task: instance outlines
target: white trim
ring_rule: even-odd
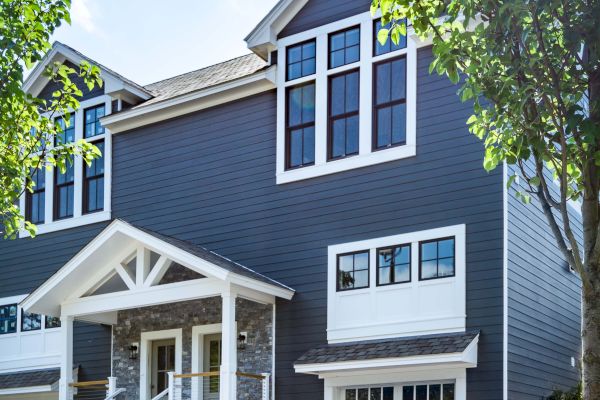
[[[156,331],[144,332],[141,333],[140,366],[140,400],[149,400],[151,396],[148,392],[151,376],[151,362],[152,350],[151,352],[152,341],[167,339],[175,339],[175,374],[182,374],[182,328],[177,329],[173,329]],[[181,398],[181,387],[175,387],[177,398]]]
[[[37,393],[50,392],[54,391],[52,385],[42,385],[38,386],[33,386],[14,388],[4,389],[0,389],[0,396],[11,395],[17,395]]]
[[[204,109],[274,89],[275,67],[271,67],[263,71],[232,81],[217,85],[173,98],[147,105],[142,105],[138,107],[109,116],[104,117],[101,121],[104,126],[109,128],[112,133],[118,133]]]
[[[191,373],[206,372],[203,371],[204,349],[204,335],[217,334],[222,332],[222,324],[220,323],[196,326],[192,326],[192,356]],[[191,400],[203,400],[203,380],[197,377],[191,379]]]
[[[327,337],[329,343],[333,343],[448,332],[460,332],[466,329],[466,224],[456,225],[334,245],[328,246],[328,288]],[[404,305],[409,309],[424,310],[428,312],[427,316],[417,314],[409,318],[405,316],[393,318],[388,315],[383,318],[375,313],[367,315],[351,324],[347,322],[340,327],[336,318],[345,310],[339,303],[343,301],[347,304],[355,296],[359,296],[361,302],[367,302],[371,309],[377,309],[376,302],[381,295],[389,297],[389,293],[396,292],[400,295],[410,293],[409,297],[418,299],[423,290],[431,290],[432,286],[454,292],[451,310],[438,314],[429,309],[423,309],[428,305],[416,303]],[[453,236],[455,240],[455,276],[429,280],[419,280],[419,242]],[[376,250],[380,248],[411,243],[411,281],[406,283],[382,286],[377,286]],[[369,250],[370,266],[370,284],[367,288],[344,291],[337,291],[337,254]]]
[[[48,223],[36,225],[37,227],[37,235],[39,235],[78,227],[97,223],[107,221],[111,219],[111,211],[102,211],[93,213],[56,221]],[[29,233],[24,230],[20,230],[20,238],[25,238],[30,237]]]
[[[18,304],[28,296],[30,294],[25,294],[23,295],[18,295],[0,298],[0,306],[5,305],[14,304]]]
[[[406,48],[377,56],[373,56],[373,22],[375,18],[368,12],[360,14],[280,39],[277,43],[278,52],[277,87],[277,135],[276,184],[282,184],[311,178],[415,156],[416,152],[417,58],[417,48],[427,45],[418,39],[410,26],[408,35]],[[372,147],[372,72],[374,63],[403,55],[406,56],[406,145],[374,151]],[[358,67],[360,71],[359,130],[359,154],[336,160],[327,161],[327,98],[328,94],[327,83],[329,75]],[[286,110],[286,88],[306,81],[314,81],[316,94],[315,105],[315,165],[286,170],[285,138],[286,134],[285,120]],[[333,69],[328,69],[328,37],[329,33],[350,27],[360,25],[361,32],[360,53],[360,61]],[[316,74],[287,82],[286,77],[286,47],[297,43],[316,38]]]
[[[508,190],[507,186],[508,178],[508,167],[505,160],[503,163],[503,178],[502,182],[503,188],[503,352],[502,373],[503,399],[508,400],[508,230]]]

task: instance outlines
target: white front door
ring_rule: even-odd
[[[208,372],[216,372],[220,370],[221,360],[221,350],[222,344],[221,333],[215,334],[204,335],[203,364],[203,371]],[[219,376],[210,376],[204,380],[203,389],[204,393],[203,398],[205,400],[219,400],[219,392],[220,380]]]

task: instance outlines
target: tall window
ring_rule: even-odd
[[[55,138],[55,145],[58,146],[59,145],[73,142],[75,139],[75,115],[71,114],[67,120],[66,116],[57,118],[55,122],[57,126],[57,132]]]
[[[287,47],[287,58],[286,56],[287,64],[286,66],[287,70],[287,81],[314,74],[316,70],[316,43],[315,39],[310,41],[293,46]]]
[[[85,163],[84,166],[83,199],[83,209],[84,213],[88,213],[103,210],[104,206],[104,141],[100,141],[94,143],[103,155],[93,160],[89,168]]]
[[[74,169],[73,160],[66,160],[66,169],[64,173],[57,168],[55,168],[54,196],[54,219],[56,220],[71,217],[73,216],[74,194]]]
[[[104,104],[86,109],[84,112],[84,137],[87,138],[102,134],[104,133],[104,128],[100,122],[100,118],[105,117],[105,105]]]
[[[337,255],[337,261],[338,291],[363,288],[369,287],[369,250],[346,254]]]
[[[411,278],[410,269],[411,271],[411,247],[409,243],[404,245],[401,245],[377,250],[377,272],[378,285],[384,285],[398,283],[410,282]]]
[[[41,330],[42,324],[41,326],[42,316],[39,314],[29,313],[22,310],[21,313],[21,331],[24,332],[28,331]]]
[[[36,169],[32,174],[31,179],[34,185],[33,192],[26,194],[26,219],[35,224],[43,223],[45,219],[45,169]]]
[[[17,304],[1,305],[0,308],[0,334],[15,333],[17,330]]]
[[[296,168],[314,164],[315,148],[315,84],[313,82],[302,85],[288,88],[287,95],[287,122],[286,137],[287,159],[286,163],[288,169]]]
[[[333,33],[329,35],[329,68],[335,68],[344,65],[356,62],[360,60],[360,27],[354,27],[342,31]]]
[[[423,280],[450,277],[455,275],[455,240],[453,237],[442,239],[420,242],[420,279]]]
[[[329,159],[342,158],[351,155],[358,154],[359,132],[359,71],[355,70],[353,71],[331,76],[329,82]]]
[[[373,132],[373,145],[374,149],[381,149],[406,144],[406,58],[402,57],[374,64],[374,81]]]
[[[395,44],[389,36],[388,39],[383,45],[379,43],[378,37],[378,33],[382,28],[389,29],[391,25],[390,23],[384,26],[381,25],[381,19],[374,21],[373,46],[373,52],[374,56],[376,56],[392,52],[398,50],[404,49],[407,44],[406,40],[406,36],[400,35],[398,44]],[[406,25],[406,19],[402,24]]]

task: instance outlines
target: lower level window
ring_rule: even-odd
[[[402,387],[402,400],[454,400],[454,383],[448,383],[446,384],[440,384],[406,385]]]
[[[338,255],[338,260],[337,264],[338,272],[338,290],[348,290],[352,289],[365,288],[369,286],[369,250],[346,254]]]
[[[346,389],[345,394],[345,400],[394,400],[394,387],[372,387],[370,388],[358,388]]]
[[[1,305],[0,308],[0,334],[15,333],[17,330],[17,304]]]

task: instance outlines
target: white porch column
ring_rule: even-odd
[[[222,294],[222,356],[220,374],[220,400],[237,400],[236,392],[237,386],[236,372],[237,370],[237,339],[236,316],[236,295],[228,291]]]
[[[74,318],[71,316],[61,316],[60,341],[60,352],[61,356],[59,390],[59,400],[72,400],[73,396],[73,388],[68,385],[73,382],[73,326]]]
[[[455,399],[458,400],[466,400],[467,398],[467,389],[466,370],[462,370],[464,371],[456,378],[455,391]]]

